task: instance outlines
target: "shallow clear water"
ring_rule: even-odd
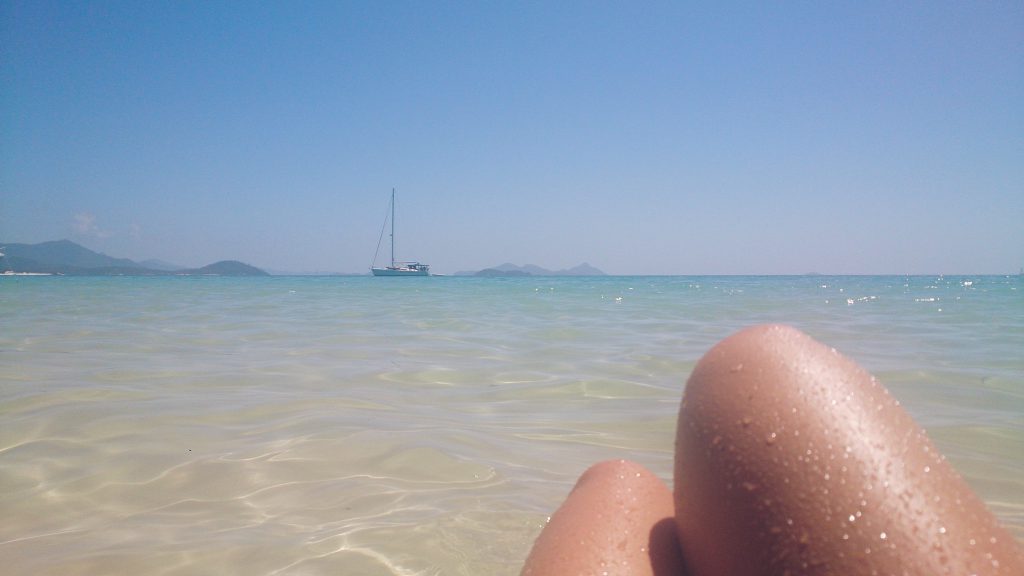
[[[696,360],[715,342],[745,325],[767,322],[789,322],[857,360],[884,381],[1018,538],[1024,532],[1024,281],[1011,277],[634,277],[485,279],[463,278],[0,278],[0,542],[0,561],[9,573],[28,574],[516,574],[534,537],[583,469],[596,460],[625,457],[640,461],[670,482],[675,423],[680,392]]]

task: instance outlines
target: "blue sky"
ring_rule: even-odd
[[[429,262],[437,273],[478,269],[508,261],[558,269],[586,261],[612,274],[861,273],[1016,273],[1024,264],[1024,5],[1019,2],[768,3],[216,2],[1,2],[0,16],[0,241],[32,243],[66,237],[109,255],[198,265],[231,258],[274,270],[361,272],[370,266],[392,187],[398,188],[398,257]]]

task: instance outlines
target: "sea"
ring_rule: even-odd
[[[773,276],[426,278],[320,277],[0,277],[0,572],[38,575],[147,574],[187,575],[515,575],[546,520],[590,463],[613,458],[633,458],[671,483],[674,438],[680,395],[695,363],[714,343],[749,324],[790,323],[859,362],[884,382],[1016,537],[1024,539],[1024,277],[1010,276]]]

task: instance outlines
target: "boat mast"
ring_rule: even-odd
[[[394,187],[392,191],[391,206],[392,210],[391,219],[391,267],[394,268],[395,267],[394,246],[394,232],[395,204],[395,191]]]

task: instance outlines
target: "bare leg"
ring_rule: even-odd
[[[851,361],[790,327],[764,326],[742,331],[712,348],[697,365],[687,385],[679,417],[675,478],[676,520],[684,556],[694,575],[803,574],[1024,574],[1022,550],[938,452],[920,428],[877,381]]]
[[[536,541],[522,572],[524,576],[554,576],[616,574],[663,576],[683,574],[675,530],[672,492],[663,482],[640,465],[626,461],[609,461],[594,465],[583,474],[566,500],[553,516]]]

